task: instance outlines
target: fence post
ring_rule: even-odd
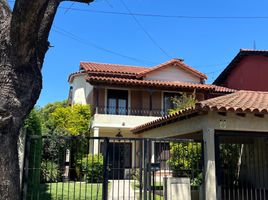
[[[146,173],[145,172],[145,171],[142,165],[143,163],[143,159],[142,159],[144,155],[143,150],[143,144],[145,140],[140,140],[139,145],[139,150],[140,154],[139,161],[139,177],[140,181],[139,179],[140,183],[139,185],[140,189],[139,194],[140,199],[142,199],[143,190],[144,186],[143,178],[142,175],[143,175],[142,172]]]
[[[23,178],[22,176],[23,184],[23,189],[21,191],[21,199],[23,200],[27,200],[27,190],[28,184],[29,164],[30,145],[30,138],[26,133],[26,138],[25,136],[26,141],[26,145],[24,159],[23,165],[24,163],[23,170]]]
[[[144,200],[147,200],[148,198],[148,191],[149,193],[149,200],[151,200],[151,167],[151,142],[153,142],[149,139],[144,139]]]
[[[110,139],[106,138],[104,140],[104,150],[103,148],[104,155],[103,172],[104,172],[103,175],[103,181],[102,198],[104,200],[108,200],[108,177],[109,173],[108,169],[109,170],[108,166],[109,162],[109,140]]]
[[[148,173],[147,171],[148,175],[147,175],[148,177],[148,188],[149,198],[147,199],[151,200],[151,177],[152,173],[151,168],[152,152],[152,140],[150,139],[148,139],[148,147],[147,145],[148,151],[148,165],[147,163],[148,169],[147,168]]]
[[[148,181],[147,177],[148,169],[148,150],[147,150],[148,148],[147,139],[144,139],[144,150],[143,148],[144,152],[144,186],[143,184],[144,190],[144,200],[147,200],[147,192],[148,188],[147,188],[148,186],[147,181]]]

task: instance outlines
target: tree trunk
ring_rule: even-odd
[[[0,199],[3,200],[19,200],[19,195],[17,194],[20,194],[19,187],[19,171],[18,160],[17,141],[17,137],[9,137],[9,135],[4,135],[0,133],[0,139],[1,143],[0,148],[0,152],[7,152],[5,153],[0,153],[0,167],[1,165],[0,172],[1,176],[0,177],[0,195],[1,193]],[[5,150],[8,149],[8,151]]]
[[[42,86],[42,79],[41,70],[46,52],[49,46],[48,37],[58,6],[64,0],[16,0],[13,10],[11,10],[6,0],[0,0],[0,144],[0,200],[19,200],[20,196],[19,185],[19,175],[18,154],[17,143],[19,132],[24,120],[34,106],[40,94]],[[74,2],[89,3],[94,0],[69,0]]]
[[[38,73],[39,69],[30,63],[26,66],[22,66],[13,64],[17,62],[9,62],[9,64],[4,64],[0,65],[0,106],[0,161],[0,200],[19,200],[20,195],[19,186],[20,181],[19,178],[18,153],[17,142],[20,128],[22,125],[25,118],[34,106],[39,96],[42,87],[41,80],[41,73]],[[5,59],[9,61],[9,58]]]

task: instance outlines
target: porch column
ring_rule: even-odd
[[[155,163],[155,141],[152,141],[151,148],[151,163]]]
[[[93,146],[93,154],[98,154],[99,152],[99,139],[94,139]],[[99,137],[99,128],[98,127],[94,127],[93,130],[93,137]]]
[[[205,128],[207,129],[203,129],[204,150],[204,167],[205,179],[204,184],[205,200],[215,200],[217,199],[216,188],[216,173],[215,154],[215,130],[211,128]]]

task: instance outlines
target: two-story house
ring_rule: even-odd
[[[100,63],[90,62],[81,62],[79,71],[69,76],[70,89],[69,100],[70,105],[78,103],[83,104],[90,104],[94,113],[91,128],[93,137],[122,137],[124,138],[137,137],[137,135],[132,134],[131,129],[139,125],[156,119],[167,114],[169,109],[174,108],[172,98],[180,96],[182,92],[191,94],[195,91],[197,100],[202,100],[232,92],[230,89],[213,85],[205,84],[207,76],[187,65],[181,59],[173,59],[169,61],[150,68],[142,67]],[[132,159],[135,155],[135,145],[130,142],[125,142],[123,146],[119,143],[113,146],[114,150],[123,149],[124,154],[119,154],[116,159],[120,160],[120,156],[124,156],[126,161],[123,166],[128,167],[133,166]],[[92,152],[99,152],[102,144],[96,142],[93,146]]]

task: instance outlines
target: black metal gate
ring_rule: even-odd
[[[44,200],[56,199],[60,200],[67,199],[73,200],[88,199],[119,200],[123,199],[142,200],[154,200],[165,199],[164,190],[165,177],[187,177],[191,180],[192,198],[194,195],[198,199],[200,186],[203,180],[203,163],[202,142],[194,140],[172,139],[155,139],[133,138],[72,137],[32,136],[27,138],[26,145],[22,199],[33,200],[37,199]]]
[[[252,133],[254,134],[237,132],[235,133],[225,133],[216,137],[216,147],[218,147],[216,155],[217,166],[218,198],[222,200],[264,200],[268,199],[268,154],[266,153],[268,149],[268,135],[262,134]]]

